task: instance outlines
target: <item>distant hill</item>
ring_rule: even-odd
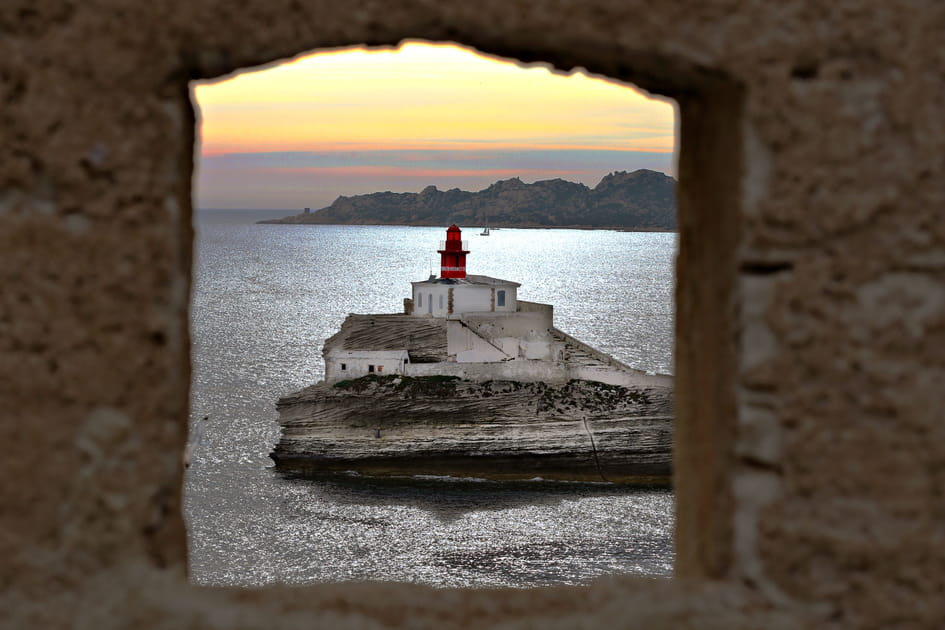
[[[643,169],[632,172],[615,172],[606,176],[592,189],[582,184],[555,179],[526,184],[517,178],[499,181],[478,192],[463,191],[455,188],[443,192],[431,185],[419,193],[382,192],[349,197],[341,196],[328,207],[305,214],[264,221],[258,223],[394,225],[437,226],[454,224],[469,226],[617,228],[647,230],[676,230],[675,179],[659,172]]]

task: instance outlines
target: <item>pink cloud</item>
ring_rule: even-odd
[[[484,177],[507,178],[519,176],[533,176],[546,177],[582,175],[592,171],[581,169],[563,169],[551,170],[546,168],[484,169],[446,169],[387,166],[345,166],[341,167],[270,167],[257,169],[258,172],[288,174],[332,175],[337,176],[404,177]]]

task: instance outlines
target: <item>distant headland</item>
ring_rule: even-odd
[[[338,198],[328,207],[278,219],[263,220],[258,223],[439,226],[451,224],[500,227],[615,229],[647,231],[672,231],[677,229],[675,179],[660,172],[642,169],[631,172],[618,171],[607,175],[594,188],[560,179],[546,180],[528,184],[517,178],[499,181],[478,192],[465,191],[455,188],[445,191],[429,186],[419,193],[403,193],[383,192]]]

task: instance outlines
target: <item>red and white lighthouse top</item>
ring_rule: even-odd
[[[437,251],[441,256],[441,278],[466,278],[466,255],[470,252],[465,248],[465,244],[461,238],[461,231],[459,227],[454,224],[447,228],[446,241],[441,244],[441,249]]]

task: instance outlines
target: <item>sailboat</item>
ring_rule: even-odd
[[[487,226],[485,226],[483,230],[480,234],[482,236],[489,236],[490,232],[490,228]]]

